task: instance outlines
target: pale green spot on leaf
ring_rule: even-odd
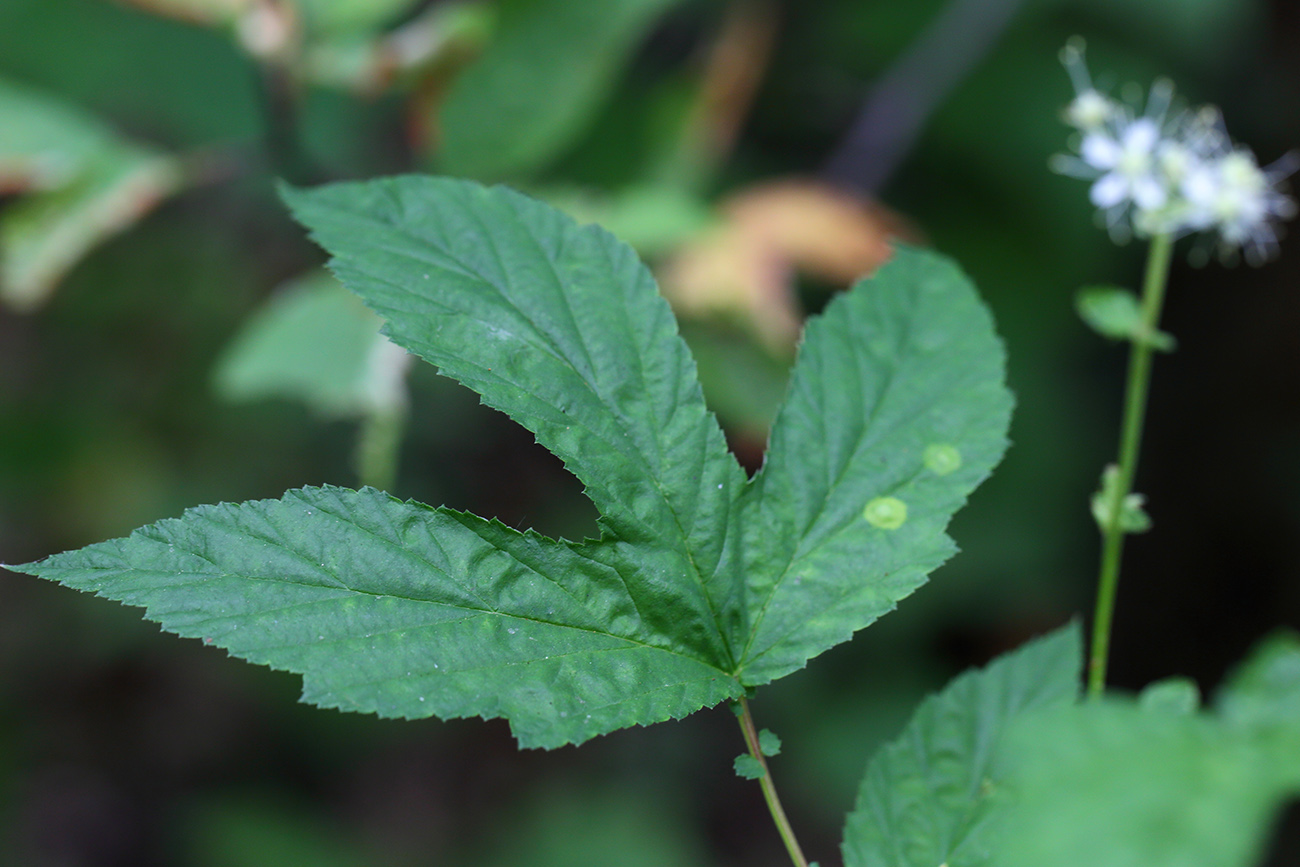
[[[887,530],[894,530],[900,528],[906,522],[908,513],[907,506],[904,502],[894,497],[879,497],[870,501],[863,510],[863,516],[867,522],[879,528]]]
[[[948,475],[961,467],[962,463],[961,453],[956,447],[945,443],[935,443],[926,447],[923,453],[923,462],[930,471],[939,476]]]

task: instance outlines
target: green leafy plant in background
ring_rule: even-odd
[[[596,537],[576,542],[519,530],[460,511],[396,499],[376,488],[298,488],[279,499],[200,507],[122,538],[13,568],[146,609],[146,617],[253,662],[302,674],[305,702],[390,717],[505,717],[521,746],[551,748],[731,702],[747,750],[733,762],[738,775],[758,780],[794,864],[808,863],[779,802],[768,761],[782,751],[779,737],[755,724],[747,698],[888,613],[956,550],[944,528],[1002,455],[1011,405],[992,321],[960,269],[941,255],[905,246],[808,324],[761,471],[747,479],[704,402],[693,359],[647,269],[621,241],[520,193],[459,180],[411,176],[283,192],[288,205],[332,256],[334,274],[386,323],[385,333],[326,277],[292,285],[229,352],[216,381],[235,400],[279,392],[307,398],[320,412],[390,421],[359,450],[363,478],[387,487],[404,400],[401,348],[423,358],[528,429],[580,479],[600,515]],[[1285,633],[1263,644],[1205,712],[1189,683],[1160,682],[1135,699],[1103,694],[1105,641],[1094,640],[1090,702],[1079,702],[1080,629],[1072,624],[960,677],[919,707],[909,725],[869,763],[844,831],[845,865],[1247,865],[1257,855],[1270,814],[1300,787],[1300,642]],[[546,15],[503,15],[499,40],[447,101],[449,166],[486,177],[528,171],[552,159],[589,113],[631,39],[666,2],[590,5],[579,28],[592,52],[611,39],[623,48],[584,66],[594,77],[541,83],[575,93],[567,114],[527,116],[518,149],[495,146],[510,127],[451,122],[516,74],[510,52],[540,50],[527,23],[552,26]],[[1174,228],[1157,237],[1143,300],[1107,287],[1080,295],[1080,314],[1106,337],[1130,341],[1149,372],[1150,350],[1173,348],[1157,321]],[[1120,537],[1150,524],[1131,488],[1137,439],[1126,432],[1132,455],[1107,476],[1092,507],[1109,545],[1098,623],[1109,620]],[[373,29],[405,5],[397,1],[369,13],[307,21],[316,54],[273,58],[304,77],[340,31]],[[334,329],[350,350],[332,377],[311,361],[311,333]],[[1070,115],[1084,134],[1104,129],[1118,143],[1136,118],[1110,102],[1099,126],[1087,129],[1077,101]],[[256,20],[237,29],[252,51],[272,23]],[[1132,205],[1118,225],[1145,230]],[[187,1],[161,5],[214,10],[221,5]],[[1281,199],[1269,198],[1268,217],[1283,216]]]
[[[219,396],[234,403],[274,397],[302,400],[322,418],[360,418],[362,427],[353,459],[362,484],[386,489],[393,485],[407,406],[406,374],[411,357],[380,334],[380,320],[332,277],[323,273],[300,278],[280,288],[274,297],[250,319],[222,355],[215,370],[214,383]]]
[[[180,159],[120,136],[97,119],[47,94],[0,79],[0,194],[17,193],[22,197],[0,217],[0,300],[19,310],[34,310],[52,292],[59,279],[94,245],[128,226],[162,200],[181,189],[187,180],[187,170]]]

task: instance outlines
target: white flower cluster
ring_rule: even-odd
[[[1251,264],[1259,264],[1276,253],[1281,221],[1295,215],[1296,203],[1278,187],[1293,170],[1292,155],[1262,169],[1249,149],[1233,143],[1214,108],[1172,110],[1173,86],[1165,79],[1153,84],[1144,109],[1140,114],[1130,105],[1102,94],[1093,86],[1084,61],[1082,40],[1071,40],[1060,55],[1077,93],[1064,112],[1065,122],[1079,131],[1076,155],[1057,155],[1051,165],[1061,173],[1091,180],[1090,200],[1100,209],[1114,238],[1204,232],[1216,238],[1221,256],[1230,257],[1240,249]]]

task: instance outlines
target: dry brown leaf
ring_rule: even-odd
[[[196,24],[209,25],[217,25],[231,22],[247,7],[251,5],[254,0],[117,0],[122,4],[136,7],[155,14],[178,19]]]
[[[730,196],[719,205],[722,223],[681,248],[659,272],[665,293],[679,311],[687,315],[732,317],[750,328],[768,348],[783,355],[793,351],[803,318],[794,290],[794,277],[799,271],[837,286],[846,286],[879,267],[891,255],[890,238],[910,234],[902,220],[878,204],[860,200],[847,193],[811,179],[794,178],[754,184]]]

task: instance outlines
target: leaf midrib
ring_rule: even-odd
[[[799,630],[799,625],[776,637],[768,648],[751,657],[749,654],[759,634],[759,628],[783,583],[799,563],[833,542],[851,525],[847,524],[827,534],[815,547],[805,550],[800,549],[803,541],[825,512],[859,453],[889,439],[899,428],[912,423],[932,406],[965,386],[965,382],[952,382],[934,394],[926,403],[897,418],[879,432],[874,430],[879,413],[888,400],[904,365],[890,364],[880,398],[873,404],[870,414],[861,427],[862,433],[849,458],[843,462],[814,515],[801,530],[798,539],[751,626],[741,663],[736,668],[737,675],[780,645],[782,639]],[[901,343],[907,343],[915,326],[916,311],[912,310],[905,318]],[[891,493],[914,481],[914,477],[881,493]],[[851,590],[840,594],[835,601],[839,602],[851,594]]]
[[[161,576],[184,576],[220,578],[277,583],[319,590],[347,593],[374,599],[390,598],[411,604],[435,606],[468,613],[472,616],[493,615],[625,641],[635,646],[663,651],[698,662],[726,674],[714,661],[684,652],[680,648],[662,646],[634,637],[572,624],[547,620],[537,616],[503,612],[492,608],[476,593],[467,589],[465,593],[480,600],[484,608],[408,596],[397,593],[381,593],[352,587],[331,571],[323,572],[336,582],[337,586],[308,583],[287,578],[246,575],[223,570],[210,557],[181,543],[169,540],[168,546],[212,565],[212,572],[166,570],[155,572]],[[351,518],[330,510],[317,501],[302,501],[309,507],[371,537],[379,545],[412,558],[428,570],[454,579],[452,575],[429,561],[420,553],[389,540]],[[585,611],[585,605],[563,584],[519,559],[511,552],[465,527],[477,539],[559,590]],[[316,561],[279,540],[245,531],[244,536],[274,547],[316,568]],[[548,544],[560,546],[590,561],[581,550],[584,545],[569,545],[535,533]],[[641,615],[635,595],[626,591],[626,580],[618,569],[611,569],[624,584],[626,597]],[[96,570],[119,576],[131,573],[147,573],[153,570],[127,569]],[[161,587],[184,586],[185,580],[154,586]],[[209,521],[225,530],[230,528],[205,515]],[[232,620],[251,615],[224,615]],[[435,532],[428,536],[441,546]],[[449,510],[442,514],[457,515]]]
[[[456,255],[440,239],[437,247],[443,258],[456,266],[456,273],[490,288],[499,300],[532,326],[536,332],[546,339],[544,349],[574,372],[593,397],[603,406],[610,410],[625,438],[632,443],[638,443],[640,438],[633,436],[634,431],[622,413],[616,411],[617,402],[608,400],[567,357],[563,355],[556,340],[536,323],[505,292],[486,276],[475,271],[473,267]],[[710,625],[719,644],[733,658],[727,662],[734,661],[735,655],[728,638],[720,623],[721,613],[715,604],[689,541],[689,536],[675,507],[665,493],[659,478],[654,473],[645,473],[674,522],[681,551],[690,565],[692,576],[707,606],[710,616]],[[447,268],[447,266],[419,252],[420,245],[432,243],[429,239],[421,237],[389,219],[344,210],[344,213],[373,221],[412,242],[415,250],[401,250],[388,245],[379,245],[388,252],[400,256],[407,256],[435,268]],[[571,313],[567,296],[563,289],[564,285],[555,263],[529,225],[521,216],[512,203],[507,203],[517,226],[533,243],[535,248],[546,263],[553,280],[564,300],[566,312]],[[613,451],[625,455],[634,466],[643,453],[638,446],[632,455],[593,431],[586,425],[582,425],[583,429],[611,447]],[[433,301],[440,306],[493,328],[500,328],[476,316],[471,316],[459,308]],[[363,269],[369,278],[378,280],[401,291],[410,291],[388,279],[375,275],[371,269]],[[662,445],[656,437],[653,442],[659,465],[663,463]],[[580,329],[575,326],[574,330],[589,362],[590,358]],[[638,352],[639,378],[641,384],[645,382],[643,360]],[[531,395],[531,390],[523,388],[511,382],[517,388]],[[579,226],[571,231],[582,232],[587,228]],[[491,240],[491,232],[485,229],[484,233]],[[472,216],[483,225],[477,213]],[[529,345],[536,346],[531,340],[525,340]],[[629,510],[628,515],[636,515],[635,511]],[[707,662],[712,666],[717,666],[715,662]],[[644,528],[644,522],[638,521]]]
[[[331,587],[283,578],[260,577],[218,570],[212,572],[165,570],[149,570],[129,567],[115,569],[54,567],[44,570],[43,575],[55,575],[60,571],[71,573],[97,572],[107,580],[133,575],[153,575],[178,578],[175,583],[153,584],[152,588],[165,589],[187,586],[193,582],[184,579],[228,578],[243,581],[276,583],[318,590],[333,591],[343,597],[347,594],[375,599],[392,599],[411,604],[445,608],[467,613],[467,617],[490,615],[618,640],[639,648],[666,652],[715,669],[725,676],[729,674],[708,660],[685,653],[677,648],[663,647],[629,636],[600,631],[572,624],[546,620],[540,617],[417,598],[394,593],[379,593],[347,587]],[[275,608],[260,609],[253,614],[230,614],[207,619],[237,621],[332,601],[323,599],[301,602]],[[417,626],[381,630],[366,634],[326,640],[318,643],[332,644],[422,627]],[[258,646],[249,651],[302,646],[287,644]],[[152,605],[143,602],[130,604],[152,609]],[[184,550],[202,559],[207,559],[197,552]],[[106,595],[101,589],[96,595]]]
[[[801,543],[825,512],[834,494],[843,482],[858,453],[869,443],[884,439],[897,428],[897,423],[873,440],[869,435],[873,422],[892,391],[898,374],[898,365],[890,364],[885,378],[885,382],[867,420],[863,423],[857,443],[847,459],[843,462],[811,520],[800,530],[799,538],[791,549],[791,554],[769,591],[757,616],[751,625],[740,668],[746,668],[772,648],[765,650],[753,657],[749,656],[770,606],[796,563],[811,555],[843,532],[842,528],[826,536],[820,545],[807,551],[800,551]],[[906,327],[911,328],[911,316]]]

